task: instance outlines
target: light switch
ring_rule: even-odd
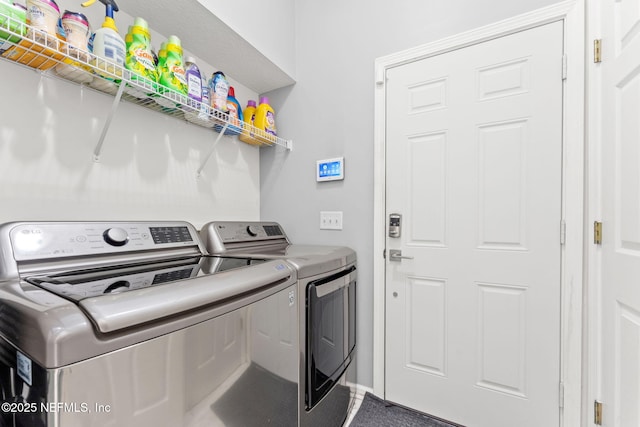
[[[343,211],[320,211],[320,229],[335,230],[343,230]]]

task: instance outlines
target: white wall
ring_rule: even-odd
[[[373,138],[374,62],[376,58],[494,22],[554,3],[554,0],[482,0],[457,0],[442,2],[423,2],[400,0],[390,3],[379,0],[346,2],[331,0],[324,2],[296,2],[296,85],[269,93],[270,99],[277,112],[279,133],[294,140],[294,150],[289,153],[282,150],[261,150],[261,219],[280,221],[294,243],[343,244],[353,247],[358,252],[358,383],[372,387],[373,319],[373,257],[383,254],[373,254]],[[346,176],[344,181],[317,184],[314,177],[315,160],[344,155]],[[344,231],[319,231],[319,210],[339,210],[344,212]]]
[[[125,102],[120,104],[106,138],[100,162],[93,162],[92,153],[114,98],[54,77],[47,77],[31,69],[1,60],[2,100],[0,108],[0,222],[19,220],[88,220],[95,219],[188,220],[198,227],[209,220],[238,219],[254,220],[259,218],[259,149],[240,142],[234,137],[223,137],[199,179],[195,174],[218,134],[213,131]],[[86,11],[94,28],[100,27],[104,8],[95,6]],[[250,97],[255,100],[256,94],[234,81],[237,96],[244,102]],[[120,31],[123,35],[132,18],[121,12],[116,18]],[[80,11],[79,3],[69,0],[58,0],[59,8]],[[157,47],[165,37],[152,33],[152,44]],[[210,75],[214,68],[213,64],[199,64]]]

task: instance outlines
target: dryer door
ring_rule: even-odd
[[[305,403],[308,411],[329,391],[342,375],[351,361],[351,354],[355,346],[356,268],[353,266],[343,271],[309,283],[306,289],[306,385]]]

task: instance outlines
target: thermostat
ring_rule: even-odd
[[[319,182],[325,181],[340,180],[344,180],[344,157],[335,158],[322,160],[317,161],[316,172],[316,180]]]

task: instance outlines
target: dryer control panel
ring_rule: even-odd
[[[256,248],[281,244],[285,245],[290,243],[281,226],[275,222],[246,222],[224,221],[217,221],[206,224],[201,231],[201,238],[209,253],[219,254],[234,249],[252,247]]]

